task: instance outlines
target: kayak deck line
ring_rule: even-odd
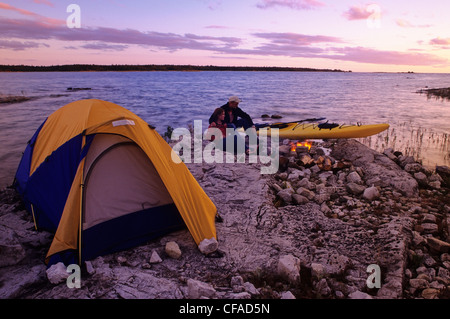
[[[321,123],[289,122],[291,123],[276,123],[269,126],[257,127],[257,132],[259,135],[259,130],[263,129],[267,129],[267,135],[271,135],[272,129],[278,129],[279,137],[283,138],[298,139],[350,138],[358,138],[365,137],[377,134],[389,128],[389,124],[385,123],[381,124],[370,124],[364,125],[359,123],[355,124]]]

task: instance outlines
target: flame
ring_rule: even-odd
[[[312,146],[312,143],[308,141],[303,141],[305,142],[298,142],[291,145],[291,151],[294,152],[296,151],[297,147],[307,147],[309,151],[310,150]]]

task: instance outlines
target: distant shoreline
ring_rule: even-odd
[[[19,65],[0,65],[0,72],[101,72],[110,71],[119,72],[121,71],[126,72],[137,71],[135,72],[150,71],[185,71],[189,72],[202,71],[264,71],[299,72],[353,72],[334,69],[321,69],[307,68],[285,67],[255,67],[247,66],[243,67],[237,66],[214,66],[210,65],[206,66],[182,65],[105,65],[83,64],[73,64],[71,65],[37,66]]]

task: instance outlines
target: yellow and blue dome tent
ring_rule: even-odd
[[[130,111],[114,103],[93,99],[72,102],[52,113],[38,129],[27,145],[16,173],[14,185],[23,198],[27,210],[32,214],[37,228],[44,229],[55,233],[45,261],[51,264],[61,261],[66,264],[82,262],[93,258],[139,245],[173,231],[187,227],[197,245],[204,239],[216,238],[215,220],[216,208],[182,161],[172,161],[171,148],[161,136],[142,119]]]

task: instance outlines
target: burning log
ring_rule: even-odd
[[[332,170],[332,162],[330,158],[326,156],[319,156],[319,157],[316,162],[316,163],[321,170],[329,171]]]
[[[309,154],[305,154],[300,157],[300,158],[297,162],[297,164],[308,168],[309,167],[314,165],[314,160]]]

